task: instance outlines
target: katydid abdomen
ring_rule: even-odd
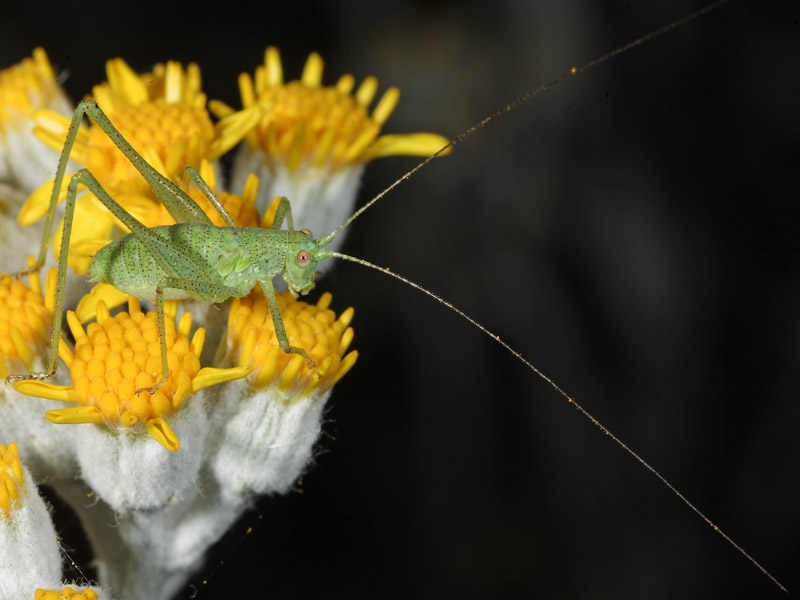
[[[142,241],[131,233],[112,242],[97,252],[89,270],[90,281],[110,284],[118,289],[135,297],[155,300],[158,285],[162,286],[165,300],[193,298],[206,303],[219,303],[230,297],[243,297],[251,291],[259,280],[270,279],[282,272],[288,245],[287,230],[217,227],[199,223],[183,223],[174,225],[156,227],[151,230],[171,246],[181,249],[181,259],[169,263],[173,270],[170,274],[162,267]],[[171,279],[180,279],[198,286],[191,290],[164,284]]]

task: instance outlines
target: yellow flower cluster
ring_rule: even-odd
[[[0,435],[19,440],[34,478],[43,473],[54,485],[85,486],[105,509],[80,505],[80,515],[91,540],[115,540],[96,545],[106,584],[125,596],[125,581],[147,582],[147,597],[167,597],[166,586],[180,584],[256,494],[288,492],[310,462],[331,388],[353,367],[359,354],[351,350],[353,308],[334,314],[328,292],[311,304],[294,297],[313,288],[310,269],[308,284],[275,296],[291,350],[308,354],[284,352],[287,340],[277,338],[274,315],[260,286],[216,311],[198,304],[163,302],[164,313],[143,310],[139,301],[106,284],[97,285],[79,301],[72,289],[81,283],[51,268],[44,290],[38,276],[48,244],[59,253],[64,222],[23,270],[0,278],[0,376],[15,383],[0,390]],[[36,96],[61,92],[44,50],[0,74],[0,168],[11,174],[9,158],[18,154],[2,135],[4,118],[21,112],[36,125],[20,129],[27,144],[59,152],[74,135],[69,159],[92,173],[98,184],[122,207],[108,210],[113,204],[91,180],[83,176],[74,208],[67,266],[85,274],[97,251],[133,228],[144,253],[159,245],[126,217],[125,212],[157,236],[185,229],[154,229],[180,221],[209,222],[218,227],[271,228],[279,206],[274,196],[295,196],[291,213],[280,213],[291,226],[335,229],[351,210],[364,164],[373,158],[397,154],[430,155],[448,142],[435,134],[379,135],[400,97],[397,88],[389,88],[370,112],[378,81],[370,76],[356,89],[354,77],[345,74],[334,86],[322,86],[322,58],[312,52],[298,81],[285,82],[277,49],[267,48],[263,65],[239,78],[242,110],[206,100],[198,65],[165,62],[140,75],[119,57],[106,62],[107,81],[93,87],[91,97],[113,125],[84,124]],[[17,222],[25,227],[47,216],[48,232],[57,215],[51,205],[64,200],[73,176],[59,166],[60,190],[38,173],[13,191],[27,199],[18,212]],[[198,265],[197,279],[183,280],[168,268],[166,254],[155,261],[167,276],[151,294],[149,283],[141,285],[142,295],[151,300],[163,289],[187,291],[183,297],[209,298],[195,291],[200,284],[223,290],[212,276],[214,257],[196,260],[194,241],[189,248],[170,246],[188,264]],[[9,515],[24,495],[23,513],[31,513],[35,494],[21,494],[23,471],[16,444],[0,445],[0,516]],[[29,518],[34,536],[26,531],[15,544],[56,539],[42,502],[40,513]],[[97,600],[97,591],[36,589],[35,600]],[[214,161],[245,139],[232,168],[235,184],[217,184],[220,168]],[[53,384],[45,359],[57,355],[69,369],[69,384]],[[109,262],[120,261],[134,274],[147,261],[123,248]],[[16,392],[73,405],[44,411],[37,402],[22,404]],[[32,572],[26,591],[59,579]],[[303,250],[284,260],[284,274],[301,264]],[[252,276],[272,295],[272,287],[254,265]],[[51,424],[84,424],[48,436]],[[64,306],[71,339],[59,329]],[[61,568],[57,549],[50,548],[52,569]],[[107,515],[118,516],[116,527],[109,533]],[[218,346],[204,353],[206,334]],[[197,392],[237,379],[240,383]],[[164,571],[163,564],[184,565]]]

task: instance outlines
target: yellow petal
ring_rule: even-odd
[[[46,412],[46,417],[50,422],[58,424],[102,423],[104,419],[102,414],[98,408],[94,406],[79,406],[63,409],[53,410]]]
[[[32,396],[71,403],[75,403],[76,401],[72,386],[65,386],[53,384],[45,381],[28,380],[17,381],[14,385],[14,389],[20,393]]]
[[[414,133],[412,134],[389,134],[378,137],[365,153],[366,158],[371,159],[389,156],[403,155],[414,156],[430,156],[444,147],[449,143],[448,139],[440,135],[429,133]],[[448,155],[451,151],[450,147],[440,155]]]
[[[177,451],[180,447],[180,441],[175,433],[165,420],[161,416],[147,421],[145,427],[148,434],[149,434],[168,451]]]
[[[195,393],[204,388],[223,382],[247,377],[252,371],[252,366],[248,365],[226,369],[207,367],[200,370],[198,374],[192,379],[192,392]]]
[[[323,63],[321,56],[317,52],[312,52],[309,56],[306,62],[302,73],[301,80],[303,84],[309,87],[319,87],[322,81]]]
[[[390,87],[384,94],[378,104],[375,108],[372,115],[373,120],[380,125],[384,124],[394,110],[400,98],[400,92],[398,88],[394,87]]]
[[[266,72],[266,84],[271,87],[278,86],[283,83],[283,74],[282,65],[278,49],[274,47],[268,47],[265,52],[265,61],[264,61]]]
[[[148,94],[147,89],[141,79],[131,67],[122,58],[118,58],[107,61],[106,66],[107,75],[109,84],[114,94],[122,98],[129,106],[135,106],[148,100]]]
[[[23,226],[27,226],[39,220],[47,214],[53,189],[54,181],[50,180],[39,187],[30,195],[21,208],[18,215],[18,222]],[[66,199],[67,188],[74,173],[64,175],[59,195],[58,202],[62,202]]]
[[[127,301],[128,296],[109,284],[98,284],[92,288],[92,290],[80,300],[75,312],[76,312],[80,323],[86,323],[96,317],[96,306],[99,301],[103,301],[108,308],[114,308],[121,305]]]

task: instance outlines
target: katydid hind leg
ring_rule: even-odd
[[[105,133],[108,137],[123,153],[144,178],[159,200],[173,217],[177,223],[187,222],[211,223],[210,219],[195,201],[183,190],[151,166],[130,144],[119,132],[95,101],[88,100],[81,103],[76,111],[76,116],[79,110],[84,110]]]
[[[58,364],[58,351],[63,320],[68,255],[70,238],[74,221],[74,210],[78,185],[87,183],[88,178],[94,179],[88,171],[82,170],[72,177],[68,186],[66,201],[65,205],[64,222],[57,272],[56,294],[51,332],[51,338],[47,358],[47,371],[30,373],[23,375],[11,375],[5,379],[7,383],[29,379],[40,380],[47,380],[56,376]]]

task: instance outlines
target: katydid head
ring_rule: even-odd
[[[284,265],[283,277],[288,287],[289,292],[295,297],[306,294],[314,288],[315,270],[316,264],[319,260],[317,256],[318,243],[313,239],[310,231],[305,229],[297,231],[288,231],[288,249]]]

